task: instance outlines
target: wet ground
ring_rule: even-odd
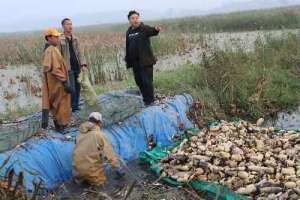
[[[19,108],[23,108],[24,107],[40,105],[41,93],[41,81],[39,71],[37,67],[31,66],[22,66],[16,67],[10,66],[12,67],[8,67],[0,69],[0,112],[7,110],[15,111]]]
[[[300,33],[298,29],[284,29],[286,30],[261,31],[239,32],[234,32],[212,33],[203,35],[203,42],[195,44],[193,46],[190,50],[184,54],[180,54],[172,55],[167,56],[162,59],[159,59],[157,64],[155,67],[157,71],[168,71],[173,70],[177,68],[186,64],[197,64],[201,62],[203,52],[205,52],[207,55],[210,54],[210,50],[216,48],[221,49],[234,48],[239,47],[246,51],[253,51],[255,47],[255,43],[257,39],[261,39],[261,41],[265,41],[267,37],[271,37],[275,38],[286,37],[289,33],[296,34]],[[200,37],[194,34],[186,37]]]
[[[128,164],[125,177],[121,179],[117,179],[113,171],[107,174],[108,179],[107,183],[104,187],[98,188],[92,186],[84,185],[77,185],[73,182],[67,183],[63,185],[53,194],[47,197],[48,200],[77,200],[99,199],[103,199],[124,200],[124,199],[131,200],[193,200],[197,200],[201,199],[193,190],[189,190],[185,188],[181,188],[162,185],[159,181],[157,176],[153,174],[147,165],[141,165],[137,160]]]
[[[269,121],[266,125],[273,126],[280,129],[295,130],[300,130],[300,107],[294,111],[290,111],[282,112],[278,113],[277,118],[274,119]]]

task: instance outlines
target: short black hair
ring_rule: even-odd
[[[130,12],[129,10],[128,17],[127,15],[128,19],[133,15],[135,14],[139,16],[140,16],[140,13],[135,10],[131,10]]]
[[[62,27],[66,21],[71,21],[71,19],[69,18],[64,18],[61,22]]]

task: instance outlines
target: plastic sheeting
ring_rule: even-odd
[[[136,91],[117,91],[113,92],[105,93],[97,97],[95,105],[90,106],[88,101],[86,104],[82,104],[81,109],[79,113],[74,114],[74,117],[80,121],[85,121],[90,113],[94,111],[98,111],[102,113],[104,121],[104,125],[107,126],[125,119],[141,110],[145,106],[141,97],[142,96],[136,95]],[[41,127],[41,112],[39,112],[18,120],[18,121],[12,123],[0,125],[0,152],[3,152],[12,149],[23,142],[27,140],[37,133]]]
[[[46,138],[32,139],[25,144],[11,151],[0,154],[0,176],[3,178],[7,172],[13,169],[17,176],[20,172],[24,172],[24,184],[26,191],[31,192],[34,188],[34,183],[42,182],[43,192],[51,191],[64,182],[71,180],[72,160],[72,153],[74,145],[74,138],[78,135],[78,131],[74,131],[65,136],[52,132]],[[187,118],[186,113],[192,103],[192,97],[186,94],[175,96],[175,97],[162,105],[149,107],[137,114],[127,119],[121,124],[116,124],[104,129],[104,132],[112,144],[116,153],[126,162],[134,160],[138,158],[140,152],[147,150],[147,139],[151,134],[158,145],[166,146],[172,144],[171,137],[179,132],[179,126],[184,125],[186,129],[194,126]]]

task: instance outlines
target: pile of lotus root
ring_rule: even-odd
[[[223,121],[217,126],[210,128],[210,130],[204,130],[184,141],[169,154],[169,156],[161,160],[162,176],[174,178],[179,182],[188,182],[194,180],[200,180],[214,182],[228,187],[235,192],[257,199],[300,199],[300,134],[293,131],[280,131],[275,133],[273,127],[266,128],[260,127],[264,119],[259,119],[255,125],[245,121],[231,123]]]

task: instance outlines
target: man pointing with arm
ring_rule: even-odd
[[[142,94],[145,105],[151,105],[154,101],[153,71],[153,67],[156,63],[157,60],[153,54],[150,38],[153,36],[157,36],[161,30],[159,26],[153,27],[146,25],[140,22],[140,14],[136,11],[129,11],[128,18],[130,26],[127,31],[126,36],[126,53],[125,60],[128,68],[132,68],[133,70],[135,81],[140,90]]]

